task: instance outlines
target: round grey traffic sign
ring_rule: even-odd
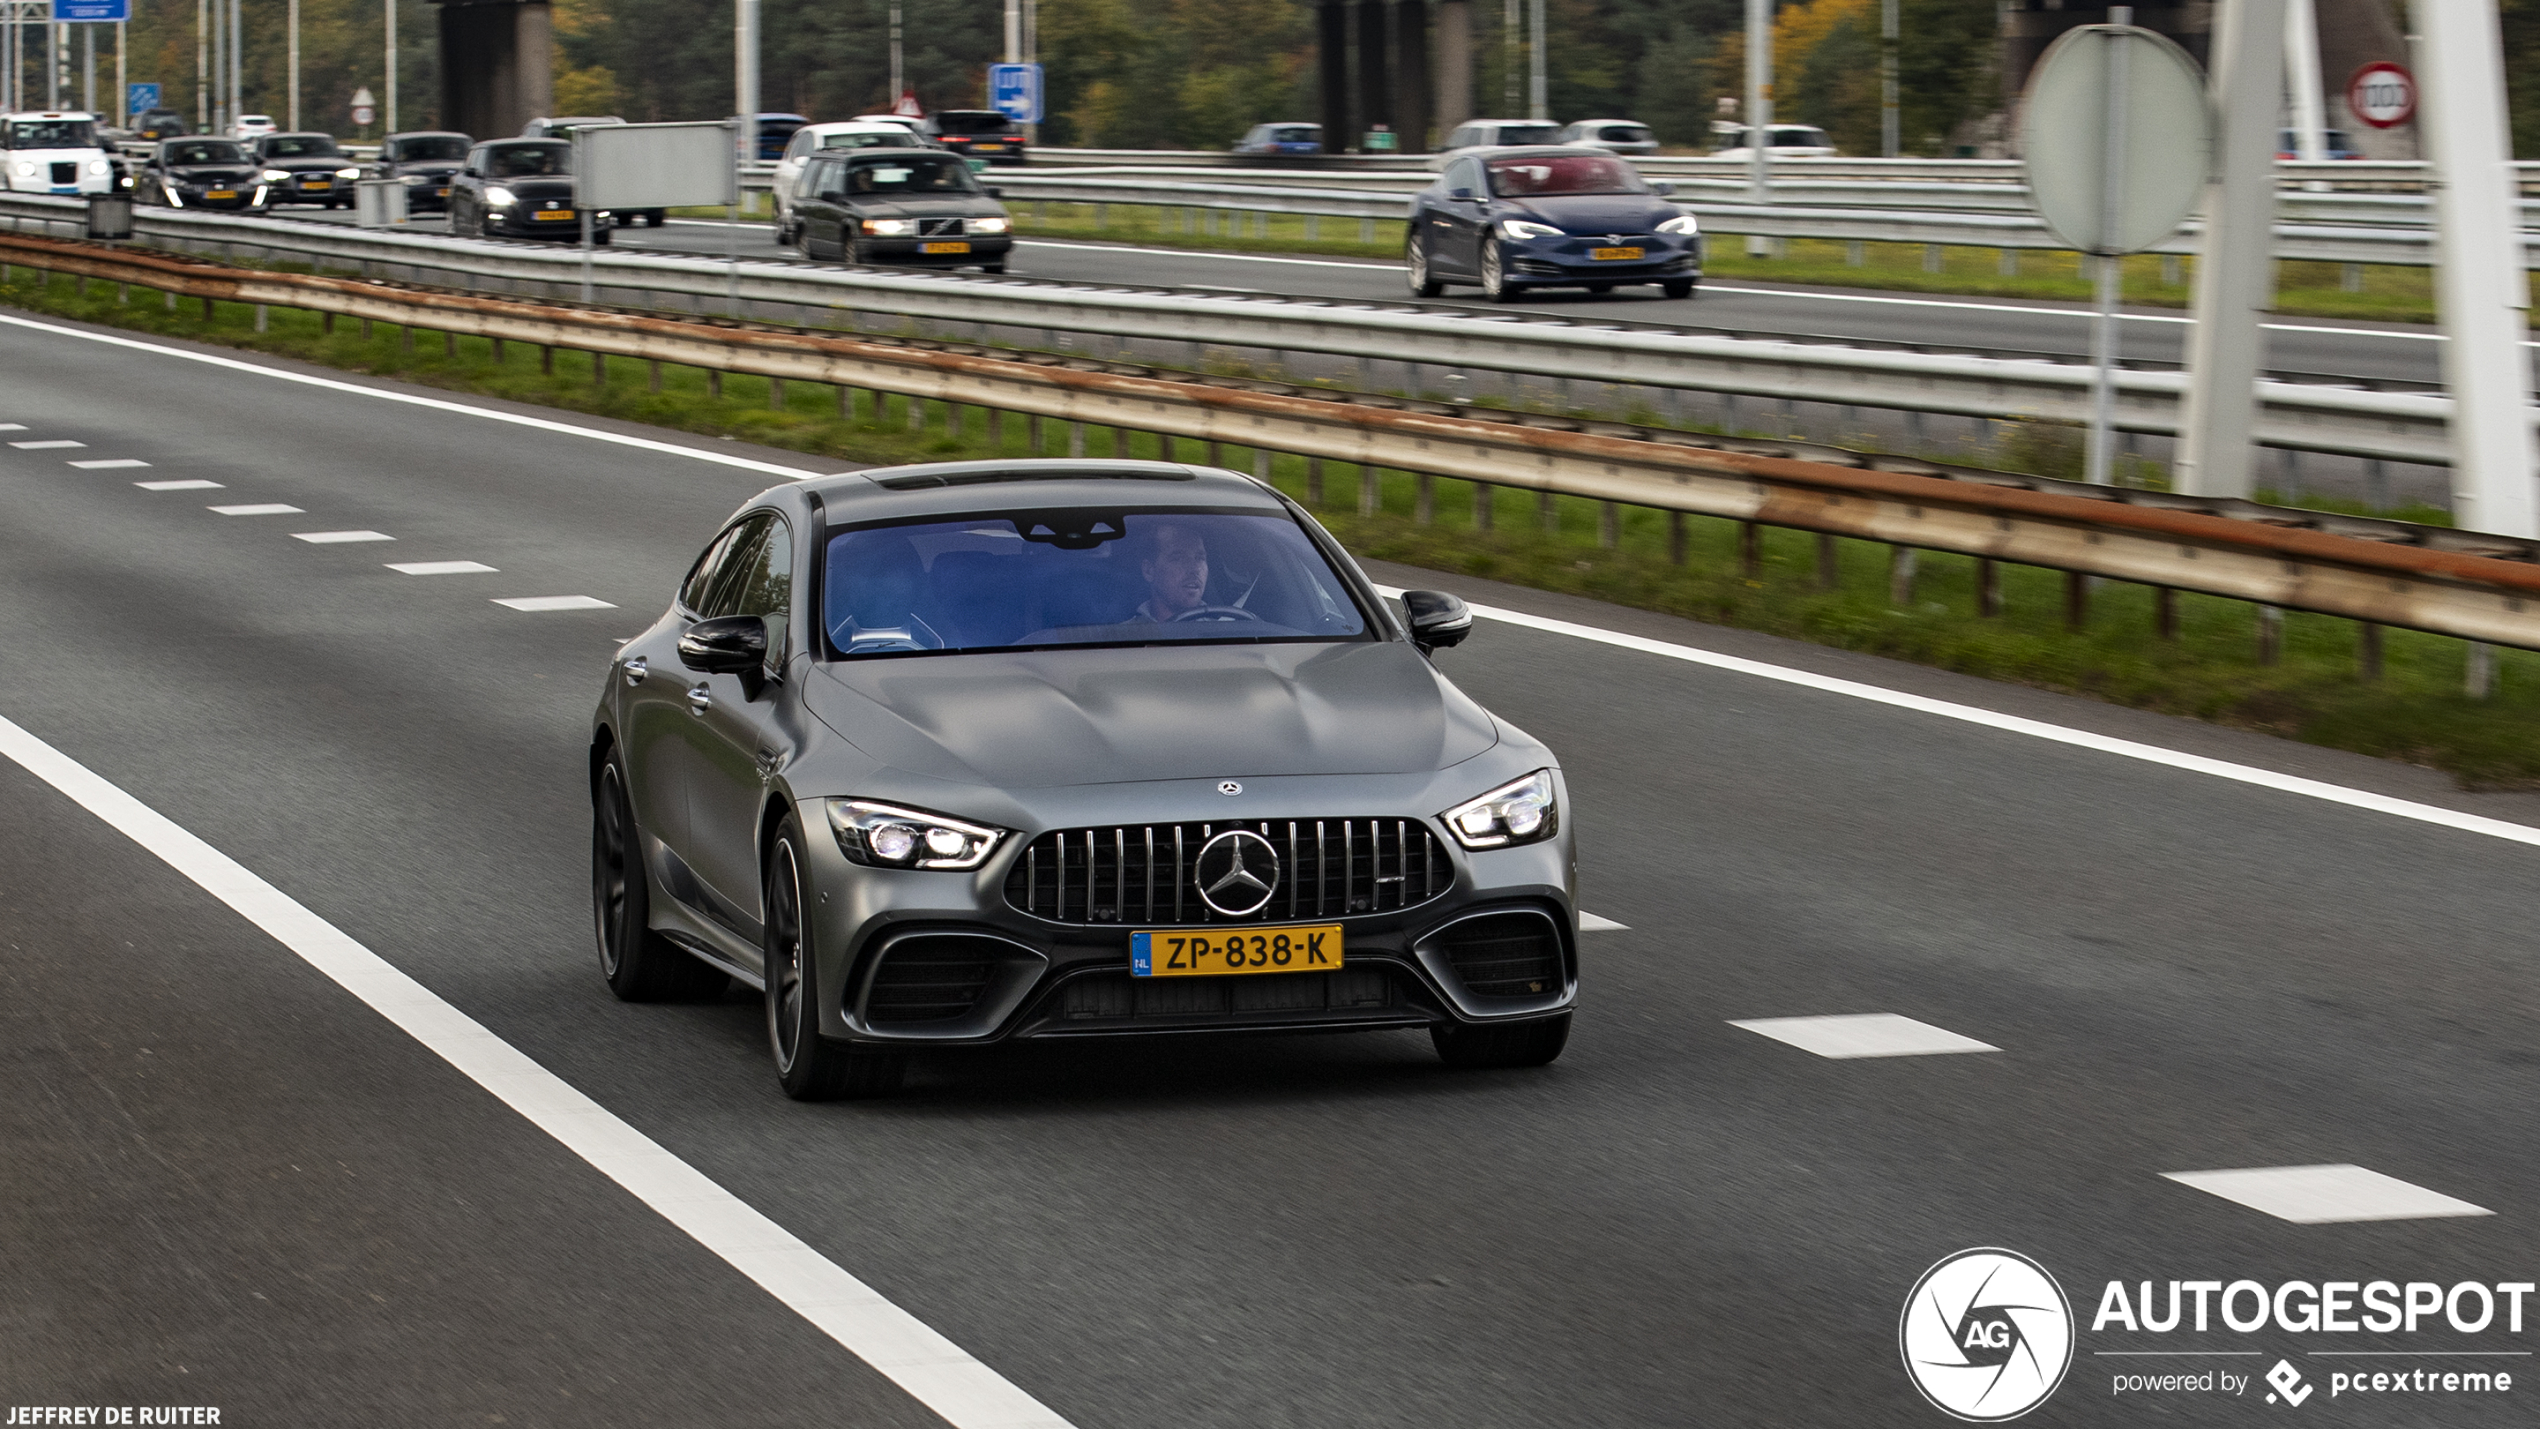
[[[2034,207],[2054,233],[2081,251],[2107,256],[2139,251],[2169,235],[2199,202],[2210,170],[2213,127],[2203,74],[2181,48],[2156,32],[2129,25],[2093,25],[2070,30],[2050,47],[2033,72],[2022,109],[2021,140]]]

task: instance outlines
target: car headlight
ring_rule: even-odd
[[[110,172],[110,165],[107,160],[99,159],[89,162],[87,171],[93,175],[104,175]]]
[[[266,169],[260,175],[261,181],[268,184],[274,184],[288,181],[291,176],[289,172],[276,169]]]
[[[1005,217],[986,217],[969,219],[967,225],[969,231],[981,234],[1006,234],[1010,228],[1010,220]]]
[[[13,172],[16,177],[23,178],[32,178],[36,172],[36,165],[31,161],[21,161],[16,163],[13,167]]]
[[[1660,233],[1683,235],[1693,235],[1699,232],[1698,221],[1694,215],[1687,214],[1666,220],[1657,225],[1656,231]]]
[[[880,219],[878,220],[864,220],[861,225],[864,232],[869,235],[893,236],[905,234],[913,230],[912,221],[900,219]]]
[[[1499,226],[1501,233],[1507,238],[1521,240],[1562,236],[1561,230],[1548,225],[1517,219],[1504,219]]]
[[[1447,811],[1442,818],[1459,843],[1468,849],[1488,849],[1535,842],[1552,836],[1557,831],[1558,811],[1552,776],[1548,769],[1537,771]]]
[[[484,191],[484,200],[488,205],[498,207],[512,205],[516,200],[516,196],[507,188],[497,185],[490,185]]]
[[[346,167],[335,170],[335,177],[345,179],[358,179],[361,171],[356,167]]]
[[[976,825],[942,816],[863,800],[833,799],[827,801],[828,818],[842,851],[850,861],[864,866],[932,870],[964,870],[978,868],[1006,835],[1006,830]]]

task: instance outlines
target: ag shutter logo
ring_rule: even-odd
[[[1899,1328],[1900,1352],[1910,1378],[1931,1404],[1954,1417],[1973,1422],[1998,1422],[2020,1417],[2044,1402],[2062,1382],[2074,1356],[2075,1328],[2070,1305],[2056,1280],[2038,1262],[1998,1247],[1959,1251],[1927,1270],[1907,1297]]]

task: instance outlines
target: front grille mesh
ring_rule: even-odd
[[[1468,992],[1477,997],[1535,997],[1561,990],[1560,942],[1554,927],[1541,916],[1529,913],[1503,913],[1469,919],[1451,926],[1441,938],[1444,954]]]
[[[990,940],[957,936],[907,938],[887,949],[874,972],[866,1001],[867,1020],[878,1026],[947,1021],[970,1013],[984,991],[998,959],[1000,945]]]
[[[943,218],[922,218],[918,220],[918,235],[928,237],[959,236],[965,233],[965,221],[958,217]]]
[[[1420,820],[1355,818],[1120,826],[1048,832],[1033,840],[1006,879],[1006,899],[1021,912],[1062,923],[1155,926],[1256,923],[1391,912],[1428,902],[1449,890],[1454,872],[1441,841]],[[1280,878],[1268,903],[1256,914],[1234,919],[1209,908],[1199,897],[1192,878],[1200,849],[1214,836],[1237,828],[1257,833],[1274,845],[1281,859]]]

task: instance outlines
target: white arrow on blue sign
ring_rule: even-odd
[[[1036,64],[995,64],[988,69],[990,107],[1017,123],[1039,123],[1042,118],[1042,68]]]
[[[156,83],[128,83],[127,88],[126,113],[137,116],[160,106],[161,86]]]

